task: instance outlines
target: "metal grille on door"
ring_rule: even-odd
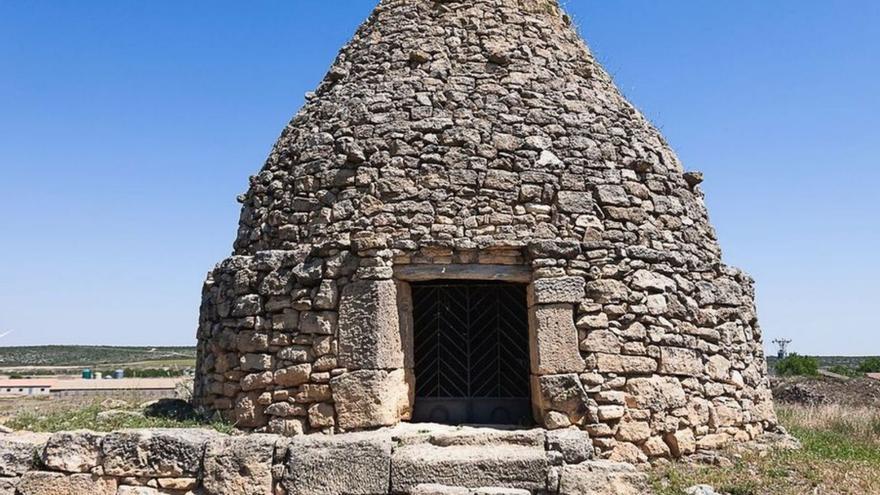
[[[525,287],[521,285],[485,282],[438,283],[413,284],[416,397],[414,420],[456,424],[468,423],[491,424],[530,424],[528,327]]]

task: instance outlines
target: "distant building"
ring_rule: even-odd
[[[51,393],[51,389],[54,382],[53,380],[21,379],[8,379],[4,380],[0,380],[0,397],[29,396],[47,396]]]
[[[63,379],[10,379],[0,380],[0,397],[43,396],[64,397],[88,397],[117,396],[128,391],[144,399],[174,397],[178,386],[187,380],[187,378],[179,378],[125,378],[113,380]]]
[[[51,391],[53,396],[62,397],[108,396],[113,395],[115,396],[125,392],[130,392],[144,398],[162,398],[175,396],[176,387],[187,379],[185,378],[124,378],[112,380],[85,380],[81,379],[63,380],[57,380],[54,384]]]

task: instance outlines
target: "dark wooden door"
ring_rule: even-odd
[[[532,423],[529,394],[529,368],[528,325],[525,285],[485,282],[431,282],[412,285],[413,295],[416,394],[413,420],[453,424],[518,424],[527,425]]]

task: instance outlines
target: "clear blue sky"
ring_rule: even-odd
[[[194,343],[201,282],[212,265],[230,253],[239,214],[235,196],[245,190],[248,176],[259,170],[274,140],[375,2],[367,0],[323,1],[208,1],[60,0],[50,1],[0,0],[0,331],[15,330],[0,345],[64,343],[153,345]],[[568,7],[591,46],[629,98],[661,128],[688,168],[705,171],[709,208],[728,262],[745,269],[758,280],[759,312],[767,341],[782,335],[793,338],[795,351],[819,354],[880,354],[880,194],[880,3],[875,0],[741,0],[734,2],[695,0],[569,0]]]

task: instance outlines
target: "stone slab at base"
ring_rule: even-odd
[[[103,495],[181,495],[193,493],[208,495],[244,494],[329,495],[519,495],[561,493],[629,495],[651,493],[644,490],[643,476],[630,465],[593,460],[589,436],[576,429],[557,431],[455,427],[427,424],[407,424],[371,432],[286,438],[274,435],[227,436],[208,430],[128,430],[106,434],[84,431],[58,433],[50,436],[14,434],[0,436],[0,462],[4,475],[0,477],[0,495],[45,495],[93,493]],[[607,486],[619,491],[603,491]]]

